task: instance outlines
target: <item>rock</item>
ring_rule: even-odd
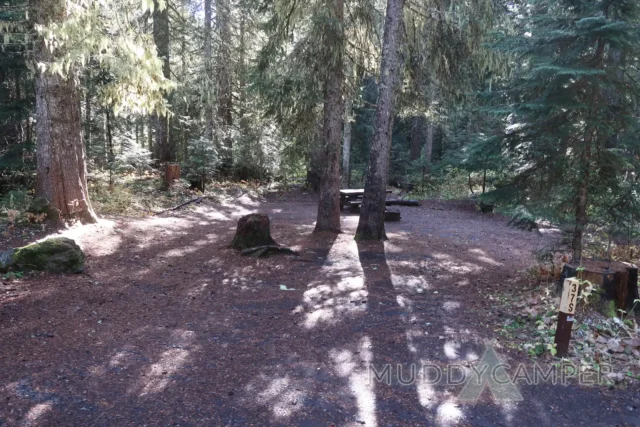
[[[57,273],[78,273],[84,271],[84,254],[78,245],[71,239],[60,237],[55,237],[43,241],[37,242],[21,248],[15,249],[10,260],[11,268],[15,269],[47,271]]]
[[[16,250],[13,249],[0,253],[0,272],[7,272],[13,264],[12,259],[15,252],[15,251]]]

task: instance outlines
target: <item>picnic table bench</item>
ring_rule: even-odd
[[[357,206],[359,207],[362,203],[362,198],[364,193],[364,189],[344,189],[340,191],[340,206],[341,210],[345,205],[353,206]],[[387,190],[386,193],[391,195],[392,191],[391,190]]]

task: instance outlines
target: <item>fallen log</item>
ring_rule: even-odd
[[[416,200],[387,200],[386,203],[387,206],[409,206],[414,207],[421,206],[420,202]]]
[[[257,258],[264,256],[270,253],[277,253],[288,254],[292,255],[299,256],[299,253],[289,248],[284,247],[276,245],[262,245],[264,246],[259,246],[242,250],[241,254],[244,256],[253,256]]]
[[[391,221],[396,222],[401,220],[401,212],[398,210],[385,210],[384,216],[384,220],[387,221]]]

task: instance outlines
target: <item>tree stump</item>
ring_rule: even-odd
[[[271,236],[270,231],[270,220],[268,216],[264,214],[251,214],[242,217],[238,222],[236,234],[231,244],[232,248],[240,250],[262,246],[277,245]]]
[[[577,264],[565,264],[562,271],[561,284],[567,278],[578,277],[583,280],[587,280],[601,288],[602,292],[602,299],[606,301],[615,301],[616,307],[623,310],[632,307],[635,299],[638,299],[638,268],[630,264],[613,261],[589,259],[585,259],[582,263],[583,271],[578,273],[577,268],[581,266]]]
[[[165,166],[164,184],[166,188],[170,188],[174,181],[180,179],[180,165],[177,163],[167,163]]]

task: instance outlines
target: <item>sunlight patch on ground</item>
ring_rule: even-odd
[[[427,282],[422,276],[406,275],[392,275],[392,281],[394,288],[400,292],[405,292],[414,294],[417,293],[421,293],[431,287]]]
[[[438,425],[444,427],[457,425],[464,419],[464,415],[458,404],[457,404],[453,398],[451,398],[438,406],[437,410],[436,421]]]
[[[47,413],[52,410],[52,402],[46,402],[44,403],[40,403],[30,408],[28,412],[20,425],[24,426],[29,426],[42,425],[39,420]]]
[[[300,383],[294,380],[288,375],[272,378],[262,374],[258,379],[253,381],[246,389],[248,395],[255,398],[255,403],[260,405],[269,407],[275,419],[287,418],[304,407],[304,401],[306,397],[305,387]]]
[[[444,269],[453,273],[460,274],[468,274],[478,272],[484,269],[479,265],[470,263],[462,262],[456,259],[450,255],[441,253],[435,253],[431,256],[438,261],[438,266]]]
[[[163,352],[156,363],[152,364],[141,378],[137,388],[141,389],[138,395],[143,396],[150,394],[162,392],[172,380],[172,375],[178,372],[185,364],[191,352],[185,348],[195,339],[195,332],[187,330],[177,330],[172,333],[171,348]]]
[[[311,282],[303,296],[303,305],[296,311],[304,311],[306,315],[303,323],[306,328],[313,328],[320,324],[334,324],[350,316],[364,313],[367,308],[367,302],[368,292],[364,285],[364,274],[359,259],[357,244],[351,235],[342,234],[337,237],[328,254],[324,264],[319,273],[320,279]]]
[[[340,377],[348,379],[351,392],[355,398],[358,411],[357,420],[353,423],[347,425],[351,426],[358,426],[362,425],[373,426],[377,426],[376,408],[375,381],[370,381],[368,368],[373,360],[372,344],[369,337],[363,337],[359,344],[357,354],[347,349],[334,349],[330,351],[329,355],[333,362],[335,371]]]
[[[461,307],[461,306],[460,302],[456,301],[446,301],[443,303],[443,307],[446,311],[451,312],[453,312],[459,308]]]

